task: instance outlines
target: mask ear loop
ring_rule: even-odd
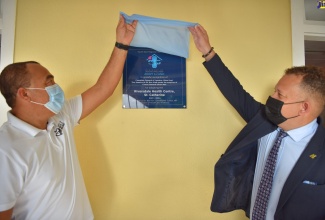
[[[290,119],[295,118],[300,116],[299,113],[298,115],[286,118],[286,119]]]
[[[46,92],[46,89],[42,88],[26,88],[24,89],[37,90],[45,90]],[[30,100],[30,102],[35,104],[42,105],[44,106],[46,103],[45,104],[37,102]]]
[[[42,105],[44,106],[45,104],[33,101],[30,101],[30,102],[35,104]]]
[[[38,90],[47,90],[44,88],[25,88],[25,89]]]
[[[293,104],[302,103],[306,101],[297,101],[299,102],[285,103],[284,102],[284,106],[286,104]],[[298,113],[298,115],[286,118],[289,119],[295,118],[300,116],[300,114],[299,114],[301,110],[299,110]]]
[[[285,103],[282,105],[295,104],[304,102],[306,101],[296,101],[298,102]]]

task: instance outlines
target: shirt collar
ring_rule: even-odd
[[[316,130],[318,126],[317,120],[316,119],[314,120],[308,124],[304,126],[288,131],[287,132],[290,137],[295,141],[297,142],[301,140],[307,136],[314,133]]]
[[[9,123],[14,127],[28,134],[29,135],[34,137],[43,130],[37,128],[23,121],[15,116],[9,111],[7,113],[8,123]]]

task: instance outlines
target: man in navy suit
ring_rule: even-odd
[[[240,83],[223,63],[220,58],[214,51],[210,44],[208,34],[202,26],[198,25],[189,29],[192,34],[195,45],[205,59],[204,65],[226,99],[231,103],[247,124],[228,147],[215,166],[215,188],[210,210],[217,212],[227,212],[239,209],[245,210],[247,217],[253,216],[253,207],[260,205],[257,198],[257,193],[261,180],[267,157],[280,130],[283,130],[289,135],[282,140],[279,150],[270,195],[266,205],[266,213],[260,218],[253,217],[252,219],[283,219],[287,220],[298,219],[325,219],[325,128],[321,125],[320,115],[324,109],[325,101],[325,74],[321,69],[314,67],[295,67],[287,69],[282,77],[275,86],[274,94],[268,98],[265,105],[257,101],[248,93],[244,90]]]

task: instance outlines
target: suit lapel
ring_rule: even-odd
[[[303,181],[306,175],[314,166],[324,155],[325,130],[320,124],[315,134],[300,157],[287,179],[281,193],[279,201],[277,208],[277,212],[281,209],[295,190],[299,184]]]
[[[238,150],[242,150],[246,146],[250,146],[251,143],[268,134],[276,129],[277,127],[263,118],[261,110],[243,129],[237,136],[231,144],[227,150],[227,151],[232,153]]]

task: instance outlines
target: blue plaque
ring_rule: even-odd
[[[137,108],[186,108],[186,58],[159,52],[149,48],[131,47],[130,46],[123,72],[123,108],[128,108],[132,109]]]

